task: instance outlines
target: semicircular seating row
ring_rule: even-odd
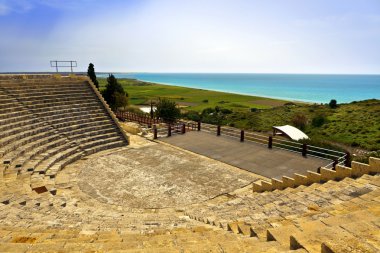
[[[3,176],[5,180],[19,177],[27,174],[31,175],[31,188],[37,192],[49,190],[45,185],[45,177],[54,178],[63,167],[87,155],[107,149],[128,145],[127,141],[100,100],[88,81],[82,78],[62,78],[58,79],[37,77],[28,79],[0,79],[0,158]]]

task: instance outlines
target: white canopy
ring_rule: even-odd
[[[303,139],[309,139],[309,137],[303,132],[297,128],[289,125],[286,125],[282,126],[273,126],[274,132],[275,135],[277,130],[278,131],[287,136],[293,140],[297,141]]]

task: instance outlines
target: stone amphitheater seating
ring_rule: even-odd
[[[253,192],[249,189],[221,195],[207,201],[188,206],[181,209],[145,210],[107,204],[91,198],[79,189],[68,166],[73,170],[81,169],[76,161],[100,151],[113,152],[113,148],[122,147],[128,144],[126,137],[98,93],[87,79],[77,77],[21,76],[0,76],[0,252],[263,252],[324,252],[380,252],[380,159],[371,158],[370,165],[356,164],[351,168],[354,172],[341,177],[323,178],[305,185],[263,189]]]
[[[0,155],[4,168],[3,173],[5,177],[16,176],[22,171],[27,171],[33,174],[45,174],[52,177],[66,165],[81,158],[82,156],[106,149],[126,145],[127,141],[115,122],[111,117],[104,104],[100,101],[91,84],[83,78],[62,78],[56,79],[38,76],[34,78],[28,75],[28,79],[8,79],[4,76],[0,80],[0,96],[1,100],[0,115],[0,122],[1,144]]]

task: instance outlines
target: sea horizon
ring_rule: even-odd
[[[363,100],[380,98],[380,74],[316,74],[262,73],[177,73],[131,72],[111,72],[118,78],[129,78],[149,82],[167,85],[178,86],[224,92],[277,99],[313,103],[327,103],[332,99],[336,99],[338,103],[346,103]],[[103,72],[99,72],[97,77],[107,77],[109,73]]]

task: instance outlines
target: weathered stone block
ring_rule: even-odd
[[[280,190],[284,189],[284,185],[282,181],[274,178],[272,178],[271,181],[273,188],[273,189],[277,189]]]
[[[295,183],[294,181],[295,185],[296,186],[303,185],[307,185],[309,181],[308,180],[307,176],[296,173],[294,175]]]
[[[380,173],[380,158],[378,158],[370,157],[369,160],[370,172],[373,173]]]
[[[320,183],[321,181],[321,174],[315,172],[309,171],[307,171],[307,175],[308,183],[311,184],[316,183]]]
[[[322,167],[320,170],[321,178],[322,182],[323,181],[335,180],[336,178],[336,173],[337,175],[336,171],[332,170]]]
[[[366,164],[353,161],[351,164],[352,170],[352,176],[355,177],[359,177],[370,172],[370,166]]]
[[[253,192],[261,192],[263,191],[263,187],[262,186],[261,181],[256,181],[258,182],[253,182],[252,185]]]
[[[262,189],[264,191],[270,191],[274,190],[274,189],[273,185],[269,182],[265,181],[261,181]]]
[[[282,178],[283,184],[285,188],[288,187],[294,187],[295,185],[295,179],[290,177],[284,176]]]
[[[347,177],[351,177],[352,173],[352,169],[348,167],[341,165],[336,165],[336,172],[337,176],[336,174],[337,179],[342,179]]]

